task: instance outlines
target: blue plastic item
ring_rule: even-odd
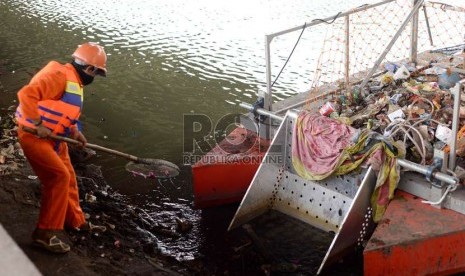
[[[385,69],[388,71],[393,72],[391,73],[395,73],[399,67],[397,64],[389,62],[388,61],[385,65]]]
[[[460,81],[460,77],[458,73],[456,72],[451,72],[449,75],[447,71],[439,75],[438,80],[438,84],[441,89],[449,89],[453,87],[456,83]]]

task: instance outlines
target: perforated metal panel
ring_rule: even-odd
[[[326,231],[332,231],[337,232],[345,216],[346,216],[353,199],[344,193],[342,194],[335,190],[338,187],[332,182],[322,184],[317,182],[307,181],[289,172],[285,172],[283,181],[279,187],[276,197],[272,208],[300,219]]]
[[[322,270],[325,264],[333,258],[351,247],[362,243],[367,233],[372,227],[370,223],[371,219],[367,219],[370,211],[370,198],[376,182],[376,177],[370,168],[359,174],[351,174],[328,178],[322,181],[312,181],[304,179],[296,174],[292,166],[291,154],[293,129],[297,114],[289,110],[274,138],[269,150],[265,156],[265,161],[259,168],[230,225],[230,229],[234,228],[251,220],[270,210],[275,210],[327,232],[333,232],[337,235],[328,246],[328,250],[319,268],[318,273]]]

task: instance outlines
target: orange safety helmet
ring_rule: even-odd
[[[71,56],[75,59],[79,59],[87,65],[91,65],[99,69],[101,75],[106,76],[107,71],[106,66],[107,57],[103,47],[95,43],[91,42],[87,42],[79,46]]]

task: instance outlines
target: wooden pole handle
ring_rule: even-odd
[[[139,159],[138,157],[122,152],[108,148],[94,144],[88,143],[86,143],[85,147],[96,150],[123,157],[129,160],[137,162]],[[83,144],[79,141],[67,137],[59,136],[52,134],[49,137],[52,139],[66,142],[70,144],[81,145]]]
[[[86,143],[85,147],[96,150],[104,152],[122,157],[132,161],[137,162],[139,161],[139,158],[133,155],[132,155],[111,149],[100,146],[95,144],[87,143]],[[78,145],[84,145],[79,141],[66,137],[50,134],[49,137],[50,138],[54,140],[61,141],[71,144]],[[22,127],[23,130],[32,134],[37,135],[37,131],[34,129],[26,127]]]

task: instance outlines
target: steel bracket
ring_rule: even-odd
[[[443,165],[443,159],[438,157],[434,157],[432,165],[427,168],[427,171],[425,175],[426,180],[428,180],[434,187],[441,188],[443,187],[443,183],[438,180],[433,178],[433,173],[442,169]]]

